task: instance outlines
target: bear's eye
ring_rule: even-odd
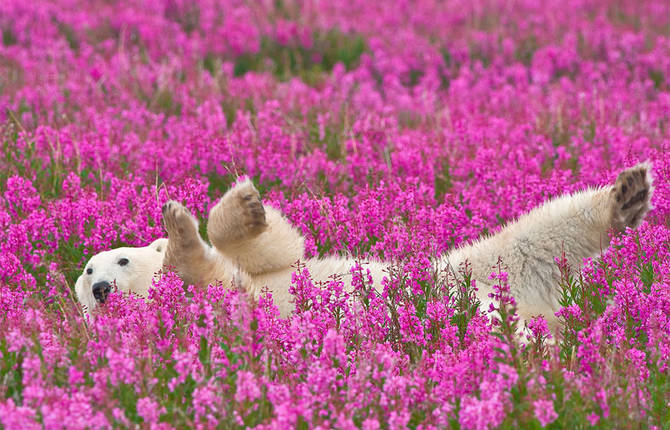
[[[89,275],[93,273],[93,269],[91,268],[87,268],[86,271],[87,274]]]
[[[121,258],[118,262],[118,263],[120,266],[124,266],[128,264],[129,262],[130,261],[126,258]]]

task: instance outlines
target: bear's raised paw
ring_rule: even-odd
[[[265,211],[259,193],[250,180],[247,180],[238,184],[224,195],[210,213],[207,229],[209,238],[215,246],[221,250],[232,244],[258,236],[268,228]]]
[[[265,211],[259,194],[255,187],[249,182],[250,189],[242,188],[236,196],[238,205],[242,210],[242,221],[250,236],[256,236],[264,231],[267,226]]]
[[[197,245],[199,241],[198,226],[197,220],[193,216],[183,205],[176,201],[170,200],[162,208],[163,224],[168,234],[169,246],[173,247],[186,248]]]
[[[648,163],[642,163],[625,170],[619,174],[611,191],[613,199],[612,214],[612,226],[619,231],[623,231],[627,227],[636,228],[644,218],[647,213],[652,207],[650,202],[653,189],[653,183],[651,175],[651,165]]]

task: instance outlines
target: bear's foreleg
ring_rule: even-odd
[[[214,247],[223,255],[251,275],[273,272],[287,268],[304,257],[304,240],[300,233],[285,219],[279,211],[271,207],[263,207],[259,193],[249,179],[238,184],[226,193],[210,212],[207,228],[208,236]]]
[[[162,208],[163,219],[164,225],[168,233],[168,240],[163,263],[164,268],[174,268],[180,276],[186,285],[206,286],[220,281],[227,286],[233,282],[237,284],[244,284],[243,288],[248,288],[249,279],[247,275],[240,271],[203,241],[198,232],[198,222],[187,209],[179,203],[174,201],[169,201]]]

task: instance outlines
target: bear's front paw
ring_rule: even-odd
[[[197,244],[198,238],[198,224],[196,220],[188,210],[182,205],[176,201],[170,200],[162,207],[163,223],[168,234],[170,245],[185,247],[191,246]]]
[[[263,232],[267,226],[265,210],[257,190],[249,183],[251,185],[251,189],[243,189],[237,195],[237,204],[240,209],[241,215],[241,220],[249,236],[256,236]]]
[[[650,174],[651,166],[649,163],[641,163],[620,173],[611,191],[613,200],[612,215],[612,224],[615,229],[622,231],[627,227],[633,228],[637,227],[651,208],[650,202],[653,190],[652,179]]]
[[[224,249],[227,245],[256,237],[265,231],[267,227],[266,214],[259,193],[250,180],[247,180],[238,184],[224,195],[215,207],[211,210],[208,222],[208,235],[213,244],[220,249]]]

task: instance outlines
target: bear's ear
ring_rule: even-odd
[[[167,246],[168,242],[168,238],[160,238],[162,239],[158,239],[151,243],[148,247],[155,250],[160,253],[165,253]]]

